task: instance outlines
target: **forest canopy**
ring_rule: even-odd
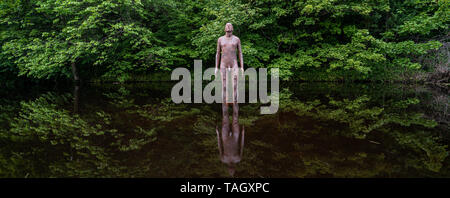
[[[234,25],[234,34],[241,39],[246,67],[259,67],[280,68],[280,75],[283,80],[388,80],[411,77],[406,74],[434,72],[438,66],[448,72],[448,48],[445,44],[449,42],[450,0],[261,0],[113,0],[109,1],[93,0],[1,0],[0,5],[0,80],[17,78],[40,79],[73,79],[77,74],[83,79],[107,78],[125,82],[139,75],[166,72],[178,67],[193,67],[193,59],[202,59],[205,67],[213,67],[216,41],[222,35],[225,23],[229,22]]]

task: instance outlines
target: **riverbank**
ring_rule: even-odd
[[[437,71],[433,72],[423,72],[409,73],[397,78],[387,79],[358,79],[354,77],[345,78],[343,77],[339,77],[335,74],[312,72],[308,73],[304,72],[302,76],[293,80],[288,80],[285,82],[324,82],[347,83],[392,83],[415,84],[421,84],[439,87],[441,89],[448,91],[450,91],[450,70],[446,69],[443,67]],[[116,77],[105,77],[95,78],[84,82],[88,83],[97,83],[106,84],[110,83],[115,84],[131,83],[150,82],[170,82],[172,81],[170,77],[171,72],[158,72],[156,73],[146,74],[142,74],[130,75],[130,78],[122,82],[118,81]],[[286,80],[281,79],[282,82]]]

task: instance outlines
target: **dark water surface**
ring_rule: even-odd
[[[173,83],[140,83],[136,84],[92,84],[79,87],[30,87],[17,90],[1,90],[0,103],[0,177],[231,177],[333,177],[450,177],[448,150],[449,140],[449,94],[430,87],[395,84],[291,83],[280,86],[280,108],[277,114],[263,116],[259,112],[260,104],[242,104],[224,109],[220,104],[174,104],[169,97]]]

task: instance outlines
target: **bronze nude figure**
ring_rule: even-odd
[[[218,39],[217,44],[215,73],[217,73],[220,62],[220,71],[222,78],[222,127],[221,134],[216,127],[217,138],[219,150],[220,158],[223,163],[227,164],[229,173],[232,177],[235,172],[235,165],[240,162],[242,157],[244,144],[244,128],[241,133],[238,121],[238,115],[239,107],[237,101],[238,81],[239,71],[244,72],[243,64],[244,66],[240,39],[232,34],[234,28],[230,22],[225,25],[225,30],[226,34]],[[230,72],[232,79],[233,101],[232,102],[228,100],[227,87],[227,79]],[[228,106],[231,102],[233,110],[231,129],[229,119]],[[236,54],[239,54],[240,69],[239,70]]]
[[[233,102],[237,102],[237,87],[238,73],[239,69],[238,66],[236,53],[238,52],[239,54],[240,71],[243,73],[244,69],[243,57],[241,47],[241,42],[239,38],[233,35],[233,27],[231,23],[227,23],[225,26],[225,35],[219,38],[217,42],[216,61],[215,68],[215,73],[217,73],[220,62],[220,69],[222,77],[222,101],[228,103],[226,91],[226,85],[227,79],[226,70],[231,71],[233,81]]]

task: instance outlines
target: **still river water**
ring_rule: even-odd
[[[381,84],[295,83],[282,83],[280,89],[280,107],[278,113],[271,115],[260,115],[260,104],[242,104],[226,107],[219,104],[174,104],[170,99],[170,91],[174,83],[162,82],[158,83],[114,84],[87,84],[79,87],[67,86],[54,87],[42,86],[25,87],[18,89],[0,91],[0,177],[196,177],[347,177],[450,177],[450,159],[448,155],[450,139],[449,96],[447,92],[423,85]]]

